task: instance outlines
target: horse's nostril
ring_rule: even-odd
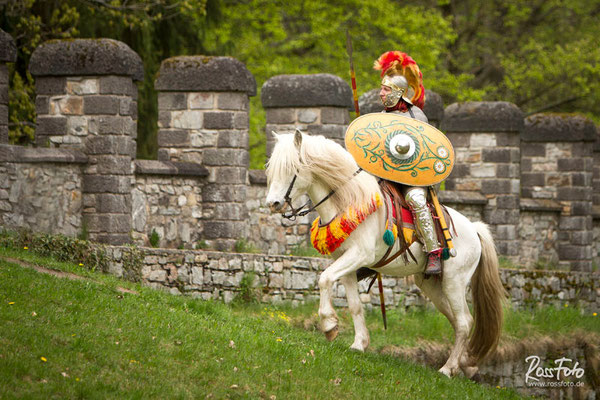
[[[281,206],[281,202],[277,201],[273,201],[275,202],[272,202],[271,207],[275,208],[276,209],[280,208]]]

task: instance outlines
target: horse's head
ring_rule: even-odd
[[[272,212],[284,212],[288,203],[295,204],[300,197],[306,193],[312,182],[311,173],[303,167],[301,152],[303,140],[306,140],[305,135],[298,130],[293,134],[277,134],[273,133],[276,139],[276,144],[267,165],[266,171],[268,187],[266,201]]]

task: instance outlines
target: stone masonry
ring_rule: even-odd
[[[545,201],[533,201],[530,199],[521,199],[521,210],[518,231],[518,236],[520,244],[519,258],[517,263],[528,268],[545,269],[556,269],[559,265],[559,245],[558,238],[561,206],[549,204]]]
[[[83,211],[85,228],[91,240],[107,243],[126,243],[131,241],[131,194],[133,179],[133,161],[136,150],[135,140],[137,135],[137,88],[134,82],[143,79],[143,68],[140,57],[123,43],[108,39],[79,39],[70,41],[50,41],[39,46],[32,55],[29,68],[36,81],[36,102],[37,118],[36,143],[40,146],[81,149],[89,158],[83,172]]]
[[[592,210],[593,150],[596,137],[596,128],[591,121],[582,116],[563,114],[536,114],[525,119],[525,128],[522,135],[522,149],[523,153],[521,181],[523,198],[548,199],[558,203],[561,209],[558,236],[558,245],[559,265],[575,270],[592,271],[592,249],[593,231]]]
[[[59,233],[70,236],[80,236],[82,232],[82,178],[81,169],[87,161],[87,157],[79,151],[56,149],[33,149],[25,147],[0,144],[0,226],[15,230],[24,228],[40,232]]]
[[[246,274],[254,274],[254,287],[259,289],[263,302],[275,302],[290,300],[294,305],[317,299],[318,291],[317,279],[320,273],[332,260],[328,258],[293,257],[283,255],[245,254],[191,250],[141,248],[143,259],[139,277],[145,284],[179,294],[184,293],[205,299],[219,299],[230,301],[239,294],[241,278]],[[567,303],[591,312],[600,310],[600,274],[572,271],[537,271],[518,269],[501,269],[500,274],[504,286],[511,296],[512,305],[516,308],[544,305],[553,305],[563,307]],[[397,306],[404,307],[426,304],[416,286],[409,279],[388,277],[383,280],[386,303],[391,307]],[[122,248],[117,246],[106,246],[107,257],[115,274],[120,275],[123,269]],[[377,287],[367,294],[367,283],[365,279],[359,285],[362,303],[374,306],[379,304]],[[334,292],[336,306],[345,306],[345,293],[342,285],[336,285]]]
[[[350,123],[348,110],[352,108],[352,93],[350,87],[342,78],[329,74],[314,74],[310,75],[278,75],[267,80],[263,85],[261,91],[261,100],[266,112],[266,154],[268,159],[276,142],[271,132],[284,133],[294,132],[297,128],[307,133],[323,135],[339,143],[343,146],[346,127]]]
[[[231,249],[239,239],[247,237],[247,211],[245,207],[249,161],[248,143],[249,139],[249,96],[256,95],[256,84],[254,78],[242,63],[231,57],[186,56],[167,59],[162,64],[154,87],[158,90],[159,112],[159,160],[202,163],[209,171],[208,180],[202,190],[203,215],[202,238],[213,248],[224,250]]]
[[[514,104],[503,102],[468,102],[452,104],[446,108],[442,128],[453,144],[456,156],[456,162],[453,170],[446,183],[446,190],[469,191],[481,192],[489,201],[484,208],[483,221],[491,225],[499,253],[516,262],[519,254],[519,245],[517,231],[520,210],[519,197],[520,186],[519,182],[520,164],[520,133],[523,127],[523,114]]]
[[[159,161],[134,160],[135,151],[137,92],[134,81],[141,79],[143,71],[139,57],[123,43],[106,39],[90,39],[45,42],[33,53],[29,70],[36,77],[38,122],[36,138],[39,147],[28,149],[6,145],[0,151],[5,160],[0,162],[0,216],[5,227],[40,226],[53,232],[73,235],[88,232],[92,241],[147,244],[153,230],[160,234],[160,245],[189,248],[209,246],[221,250],[231,249],[238,240],[244,238],[269,255],[288,253],[306,245],[311,216],[291,224],[270,213],[264,204],[266,184],[263,171],[248,171],[248,96],[256,94],[255,80],[242,63],[229,57],[177,57],[164,61],[155,84],[159,94]],[[598,130],[582,117],[553,115],[529,117],[523,138],[519,135],[525,123],[522,114],[514,105],[501,102],[476,102],[450,105],[444,112],[440,97],[428,91],[425,111],[434,125],[441,124],[455,145],[457,164],[439,199],[474,220],[482,219],[492,225],[500,253],[530,268],[556,267],[584,271],[594,270],[600,262],[600,207],[597,193],[600,180]],[[322,134],[341,142],[348,122],[352,91],[343,79],[328,74],[276,76],[265,83],[261,99],[267,111],[267,130],[289,131],[298,127],[310,133]],[[14,44],[9,36],[0,34],[0,60],[14,60]],[[26,200],[24,195],[50,197],[57,207]],[[380,107],[376,89],[370,96],[373,110]],[[365,95],[360,99],[363,113],[369,110]],[[64,196],[54,193],[56,187],[66,192]],[[67,155],[66,151],[79,151],[79,156]],[[49,211],[64,215],[50,218]]]
[[[596,140],[593,147],[593,205],[592,209],[593,221],[593,240],[592,248],[593,266],[600,267],[600,129],[596,125]]]
[[[208,171],[204,166],[194,163],[168,162],[149,160],[136,160],[136,183],[132,193],[132,204],[133,236],[135,243],[141,246],[151,246],[150,239],[154,231],[159,238],[158,247],[191,249],[199,247],[202,234],[202,188]]]
[[[9,90],[9,79],[7,63],[16,61],[17,52],[15,43],[12,37],[0,29],[0,144],[8,143],[8,118]]]
[[[309,233],[311,224],[316,216],[314,212],[302,217],[298,217],[295,221],[286,220],[279,214],[272,213],[266,203],[267,190],[266,185],[266,176],[264,170],[251,170],[249,175],[250,179],[250,185],[248,189],[246,203],[249,215],[249,241],[258,249],[265,253],[270,255],[295,253],[299,249],[312,247],[309,241]]]

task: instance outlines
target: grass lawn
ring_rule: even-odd
[[[353,337],[348,313],[340,312],[344,329],[338,341],[329,344],[314,328],[316,305],[308,305],[297,308],[260,305],[227,305],[166,294],[87,270],[83,267],[38,257],[28,252],[0,249],[0,256],[18,258],[54,269],[71,272],[89,278],[85,280],[72,280],[46,275],[0,259],[0,399],[23,398],[233,398],[297,399],[361,398],[467,399],[520,398],[513,390],[485,387],[461,378],[448,379],[433,370],[375,352],[357,353],[348,349]],[[412,344],[419,340],[451,341],[451,327],[440,313],[424,312],[403,313],[390,311],[388,331],[384,333],[378,312],[368,314],[373,350],[388,344]],[[574,329],[600,331],[599,318],[580,315],[577,310],[544,310],[537,313],[517,313],[508,315],[506,324],[508,337],[524,337],[532,334]],[[138,294],[124,293],[119,287],[135,290]]]

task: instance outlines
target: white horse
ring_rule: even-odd
[[[481,222],[472,223],[456,210],[448,209],[454,223],[456,236],[453,241],[457,254],[444,262],[443,278],[424,279],[425,254],[417,241],[409,247],[418,262],[405,262],[401,256],[379,270],[382,274],[400,277],[414,275],[415,282],[423,292],[448,319],[455,330],[455,343],[445,364],[439,371],[449,377],[456,375],[461,369],[467,378],[476,378],[479,364],[496,349],[502,328],[504,290],[499,277],[497,257],[492,237],[486,225]],[[267,166],[268,191],[266,201],[273,212],[284,212],[288,206],[293,207],[303,195],[308,194],[322,221],[329,221],[352,206],[359,206],[370,201],[375,193],[381,192],[376,178],[364,171],[357,174],[358,166],[350,154],[338,144],[322,136],[309,136],[297,130],[295,134],[274,134],[277,142]],[[338,319],[332,304],[332,284],[338,280],[345,286],[348,305],[354,322],[355,338],[351,348],[363,351],[369,346],[369,336],[359,296],[356,271],[360,268],[372,266],[385,254],[388,247],[382,239],[385,228],[386,214],[385,207],[380,207],[377,211],[367,217],[333,253],[334,262],[322,272],[319,279],[320,297],[319,313],[321,329],[330,341],[336,338],[338,330]],[[466,299],[466,289],[470,281],[472,290],[475,319],[471,316]],[[331,197],[319,204],[331,191],[335,192]],[[393,252],[397,250],[399,244],[397,240]]]

